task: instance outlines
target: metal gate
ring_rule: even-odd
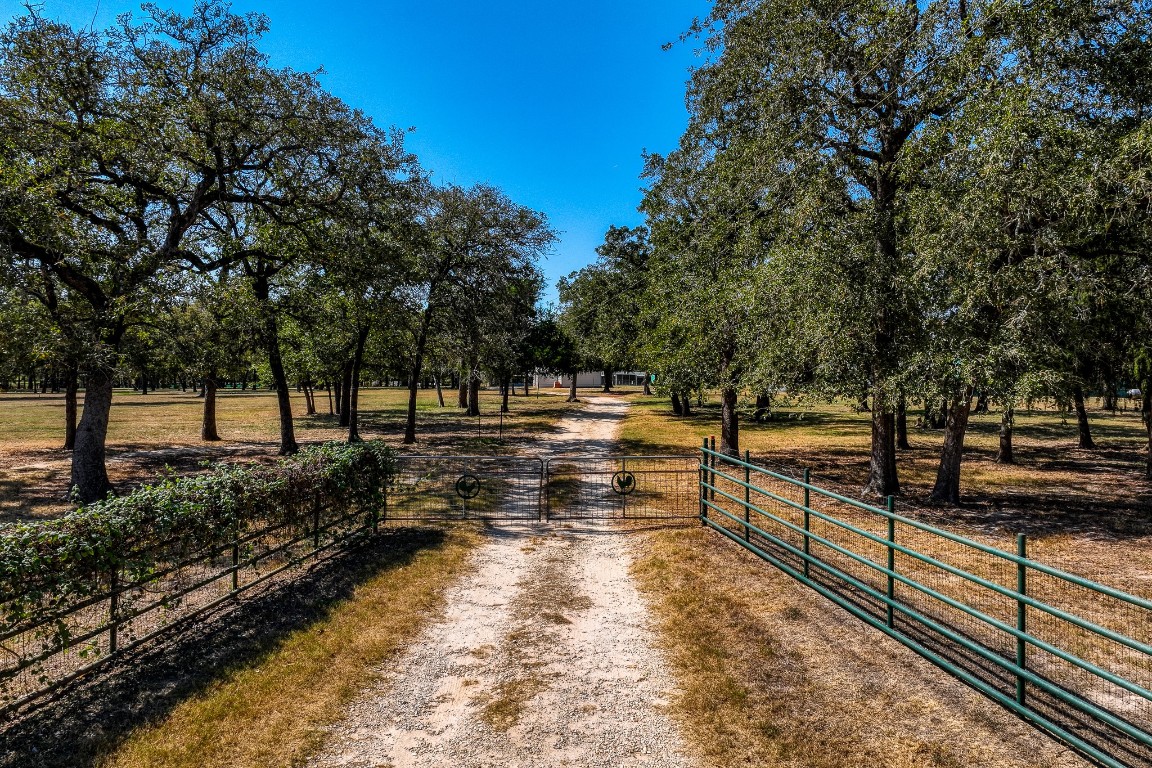
[[[691,518],[699,515],[699,459],[691,456],[651,456],[585,457],[554,457],[547,462],[545,518],[553,520],[584,519],[646,519]]]
[[[388,520],[531,520],[695,518],[698,514],[699,458],[692,456],[640,456],[600,457],[570,456],[551,458],[492,456],[400,456],[386,491],[384,518]]]
[[[544,498],[545,462],[539,458],[496,456],[399,456],[396,461],[396,470],[386,489],[384,517],[388,520],[451,520],[455,519],[538,520],[545,514],[542,504]]]

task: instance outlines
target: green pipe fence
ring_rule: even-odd
[[[785,572],[1013,712],[1060,739],[1098,765],[1119,768],[1152,765],[1152,601],[1065,572],[1029,558],[1025,535],[1016,536],[1014,550],[960,535],[896,513],[893,497],[881,508],[813,484],[806,469],[801,479],[753,463],[747,452],[742,459],[721,453],[707,439],[700,449],[700,521]]]

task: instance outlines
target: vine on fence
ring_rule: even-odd
[[[117,578],[123,583],[144,582],[165,567],[196,554],[225,546],[254,524],[282,524],[297,531],[306,528],[318,503],[335,510],[367,509],[378,503],[393,465],[393,452],[378,441],[353,444],[329,443],[312,447],[268,465],[217,465],[210,473],[169,479],[82,507],[57,519],[15,525],[0,534],[0,629],[13,628],[110,589],[110,581]],[[61,624],[52,643],[59,647],[68,645],[67,629]]]

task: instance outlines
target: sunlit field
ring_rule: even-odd
[[[114,484],[128,485],[153,479],[168,468],[179,472],[194,471],[208,459],[259,459],[274,456],[278,448],[279,428],[275,393],[264,391],[220,390],[216,412],[221,442],[206,443],[200,440],[202,401],[190,391],[160,390],[143,395],[131,390],[118,390],[114,398],[108,435],[109,474]],[[0,521],[57,513],[68,507],[64,496],[68,482],[70,454],[63,452],[64,412],[63,394],[2,394],[0,404]],[[410,453],[486,454],[526,450],[565,413],[578,406],[566,403],[567,390],[548,389],[508,398],[511,412],[500,417],[498,391],[481,391],[481,417],[467,417],[455,405],[456,391],[445,389],[446,408],[439,407],[434,389],[420,390],[418,403],[417,444],[405,448]],[[399,447],[403,432],[408,390],[398,388],[365,388],[360,391],[360,435],[366,439],[381,439]],[[338,417],[329,413],[326,393],[316,392],[318,414],[306,417],[304,395],[293,395],[297,439],[302,445],[346,438],[348,429],[338,426]]]

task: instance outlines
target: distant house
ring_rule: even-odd
[[[534,378],[534,386],[541,388],[570,388],[571,380],[569,375],[537,374]],[[612,386],[642,386],[647,373],[640,371],[614,372]],[[576,383],[578,388],[602,387],[604,382],[603,371],[582,371],[577,374]]]

